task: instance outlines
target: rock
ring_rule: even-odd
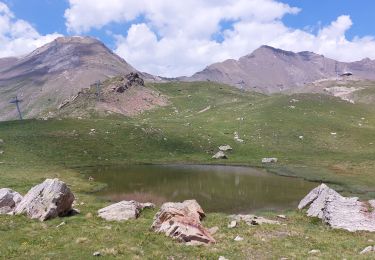
[[[365,254],[373,252],[375,252],[375,246],[369,246],[365,248],[359,253],[361,254]]]
[[[262,161],[262,163],[277,163],[278,162],[278,158],[263,158]]]
[[[262,217],[260,217],[253,215],[233,215],[229,217],[233,219],[236,221],[243,221],[247,224],[251,226],[257,225],[268,224],[274,224],[279,225],[280,223],[280,222],[272,220],[267,219]]]
[[[101,254],[98,250],[97,252],[94,252],[93,255],[94,256],[98,257],[102,255]]]
[[[314,249],[314,250],[309,251],[308,254],[312,255],[316,255],[321,253],[321,251],[319,250]]]
[[[232,150],[232,147],[228,145],[223,145],[219,147],[219,150],[225,152],[225,151],[229,151]]]
[[[284,220],[288,218],[284,215],[278,215],[277,217],[281,219],[285,219]]]
[[[14,214],[25,214],[29,217],[33,219],[38,219],[41,221],[43,221],[57,217],[62,217],[67,215],[71,212],[72,208],[72,204],[74,200],[74,196],[67,185],[63,182],[57,179],[47,179],[42,183],[34,187],[26,194],[22,200],[15,209]]]
[[[0,155],[4,154],[4,151],[2,150],[0,150]]]
[[[223,256],[219,256],[218,260],[229,260]]]
[[[242,241],[245,239],[239,236],[236,236],[234,239],[234,241],[238,241],[236,242]]]
[[[234,135],[234,140],[240,143],[244,143],[244,140],[240,138],[238,132],[235,132]]]
[[[123,221],[131,219],[137,219],[139,216],[141,211],[145,208],[155,208],[154,204],[150,203],[145,203],[145,204],[134,201],[122,201],[120,202],[101,209],[98,212],[99,217],[109,221]]]
[[[332,227],[339,229],[344,229],[352,232],[357,231],[366,231],[375,232],[375,200],[371,200],[367,202],[360,202],[357,197],[348,198],[342,196],[334,190],[329,188],[326,184],[322,184],[310,192],[300,203],[298,207],[300,209],[308,207],[307,214],[308,216],[317,217],[321,219]]]
[[[4,188],[2,189],[0,189],[0,214],[11,214],[17,205],[21,202],[22,198],[22,196],[18,193],[10,189]]]
[[[199,204],[194,200],[188,200],[181,203],[164,203],[159,211],[155,216],[152,228],[156,233],[164,233],[168,236],[173,238],[181,242],[197,245],[215,243],[215,240],[207,229],[203,227],[201,221],[205,216],[204,212]]]
[[[66,222],[61,222],[60,224],[55,227],[58,228],[62,226],[66,225]]]
[[[227,157],[223,151],[219,151],[219,152],[215,154],[212,158],[215,159],[227,159]]]
[[[235,228],[237,225],[237,221],[234,220],[232,221],[228,224],[228,228]]]
[[[213,227],[208,230],[211,235],[213,235],[219,231],[219,227],[215,226],[216,227]]]

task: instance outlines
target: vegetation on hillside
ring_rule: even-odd
[[[81,259],[90,257],[93,252],[101,250],[105,256],[135,259],[197,258],[206,259],[217,259],[221,255],[231,259],[308,258],[310,249],[318,249],[322,252],[319,256],[326,259],[358,257],[359,251],[375,241],[375,235],[367,233],[352,233],[332,230],[318,221],[304,217],[303,213],[287,212],[286,226],[241,227],[227,230],[228,218],[221,214],[209,214],[204,224],[208,227],[217,226],[221,229],[215,235],[219,244],[208,247],[186,247],[160,235],[148,231],[155,211],[146,211],[139,220],[126,223],[109,223],[97,218],[95,211],[109,203],[95,197],[92,192],[101,188],[104,184],[87,181],[79,172],[80,167],[101,165],[145,163],[189,163],[250,165],[260,167],[262,157],[278,157],[280,162],[268,169],[273,172],[284,175],[300,177],[319,182],[323,181],[346,193],[352,192],[368,198],[375,194],[375,142],[374,138],[375,122],[375,107],[364,104],[352,104],[326,95],[306,94],[265,96],[260,94],[245,92],[223,85],[211,83],[165,83],[148,86],[168,97],[170,105],[149,111],[132,118],[115,115],[85,119],[64,119],[13,121],[0,123],[0,137],[4,142],[0,147],[4,152],[0,157],[0,186],[12,188],[22,193],[46,178],[58,177],[67,182],[77,196],[81,215],[40,223],[21,217],[0,216],[0,257],[46,259],[60,257]],[[234,148],[227,161],[218,161],[211,158],[219,146],[227,143]],[[237,234],[245,238],[242,242],[232,241]],[[244,143],[233,140],[236,131]],[[272,219],[277,213],[265,213]],[[67,225],[56,228],[63,220]]]

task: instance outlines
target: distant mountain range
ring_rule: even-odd
[[[15,118],[16,114],[13,106],[9,105],[9,101],[17,95],[22,101],[21,105],[23,112],[27,118],[35,117],[45,110],[53,107],[57,107],[65,100],[77,94],[81,89],[86,88],[98,80],[102,80],[119,75],[125,75],[131,72],[138,72],[146,79],[152,78],[150,75],[139,72],[124,60],[115,54],[102,43],[95,39],[87,37],[61,37],[42,47],[37,49],[25,57],[15,58],[6,58],[0,59],[0,120]]]
[[[88,37],[61,37],[23,57],[0,58],[0,120],[14,119],[18,116],[14,105],[8,103],[16,96],[22,101],[21,105],[25,118],[37,117],[47,110],[56,108],[79,93],[83,88],[87,88],[99,80],[104,80],[119,75],[123,76],[132,72],[137,73],[146,81],[160,81],[161,78],[140,72],[114,53],[98,40]],[[350,63],[339,62],[311,52],[302,52],[296,53],[273,48],[268,46],[262,46],[251,54],[243,57],[238,60],[229,60],[211,65],[190,77],[182,77],[176,80],[181,81],[212,81],[231,85],[246,90],[255,91],[267,94],[282,92],[288,93],[299,92],[303,89],[314,93],[314,87],[310,84],[322,80],[333,80],[343,74],[357,80],[375,80],[375,61],[368,59]]]
[[[352,74],[352,78],[366,80],[375,80],[375,61],[368,59],[350,63],[339,62],[311,52],[302,52],[296,53],[275,48],[268,46],[262,46],[251,54],[240,58],[239,60],[229,60],[211,65],[190,77],[184,77],[179,79],[187,81],[211,81],[228,84],[236,87],[268,94],[281,92],[293,89],[299,89],[306,85],[322,79],[332,79],[341,75],[348,75]]]

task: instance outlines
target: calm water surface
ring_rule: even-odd
[[[113,201],[129,200],[133,199],[142,202],[150,201],[160,205],[162,202],[172,201],[176,202],[188,199],[196,199],[206,212],[247,213],[264,210],[294,209],[300,200],[317,184],[294,178],[283,177],[271,174],[259,169],[245,167],[217,166],[175,165],[169,166],[141,165],[143,166],[99,167],[90,167],[82,172],[94,177],[96,181],[108,183],[107,188],[98,194]]]

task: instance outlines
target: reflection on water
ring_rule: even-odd
[[[316,184],[299,179],[283,177],[270,174],[262,170],[244,167],[220,166],[175,165],[169,166],[141,165],[143,166],[97,167],[85,169],[83,173],[91,175],[98,181],[108,183],[108,188],[100,192],[100,195],[116,201],[133,199],[142,202],[152,202],[159,204],[168,201],[182,201],[188,199],[196,199],[206,212],[247,213],[254,211],[268,209],[284,209],[295,208],[298,203]]]

